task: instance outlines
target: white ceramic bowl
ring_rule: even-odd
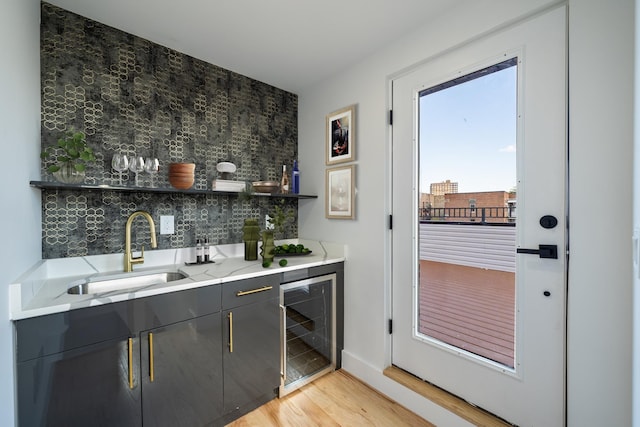
[[[217,164],[217,171],[223,173],[233,173],[237,170],[236,165],[230,162],[221,162]]]

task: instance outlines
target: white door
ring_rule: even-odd
[[[567,226],[566,221],[566,119],[567,115],[566,48],[566,9],[561,7],[448,52],[393,80],[392,84],[393,204],[392,256],[393,306],[392,363],[512,423],[522,426],[562,426],[565,418],[565,335]],[[425,163],[420,160],[422,155],[432,153],[420,139],[430,125],[423,120],[430,89],[456,86],[455,79],[483,70],[478,77],[505,61],[515,77],[513,146],[504,149],[513,153],[514,194],[503,188],[487,188],[483,190],[505,190],[499,201],[485,202],[497,210],[481,207],[486,194],[458,194],[456,176],[444,176],[427,201],[423,193],[432,191],[419,181],[422,168],[435,168],[440,159]],[[459,320],[465,310],[474,314],[484,311],[495,318],[504,310],[507,325],[502,332],[508,339],[487,333],[488,337],[475,337],[490,330],[488,325],[470,326]],[[455,148],[458,163],[472,159],[483,165],[487,160],[473,148],[463,149],[444,137],[437,141],[425,142]],[[466,342],[492,340],[488,348],[495,350],[499,341],[506,349],[501,356],[482,352]],[[422,287],[425,280],[437,270],[438,265],[442,288],[427,295]],[[426,317],[425,312],[438,311],[446,299],[451,305],[448,315]],[[481,179],[498,175],[499,170],[487,164]],[[448,294],[447,281],[464,283],[453,295]],[[453,323],[457,331],[446,336],[442,330]],[[485,100],[486,111],[495,108]],[[557,258],[553,257],[553,247],[557,247]],[[436,229],[425,231],[425,224]],[[476,295],[479,286],[484,295]]]

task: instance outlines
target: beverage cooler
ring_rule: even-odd
[[[281,328],[282,354],[280,398],[320,376],[334,370],[336,366],[336,273],[310,278],[281,285],[280,290],[280,301],[282,313]]]

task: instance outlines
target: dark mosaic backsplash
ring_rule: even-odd
[[[233,179],[246,181],[279,179],[282,164],[291,165],[297,156],[297,95],[270,86],[42,2],[41,25],[41,123],[43,147],[54,143],[65,130],[74,129],[86,132],[88,144],[96,151],[97,162],[88,167],[85,182],[93,184],[118,184],[118,173],[111,168],[111,158],[116,151],[132,156],[152,156],[160,159],[161,169],[155,180],[158,186],[169,187],[166,173],[168,162],[196,162],[196,189],[209,189],[219,161],[231,161],[238,167]],[[247,201],[234,196],[140,193],[109,191],[43,191],[43,258],[52,258],[122,252],[124,243],[124,225],[129,214],[138,209],[148,210],[157,222],[160,215],[175,215],[176,234],[170,236],[158,235],[158,247],[162,249],[194,246],[196,237],[208,236],[212,244],[240,243],[243,220],[248,217],[263,218],[279,203],[295,213],[295,218],[280,237],[297,237],[297,201],[257,198]],[[140,219],[134,228],[143,242],[148,242],[148,232]],[[50,163],[42,162],[42,180],[54,180],[46,168]],[[126,171],[123,176],[129,186],[134,186],[134,174]],[[147,186],[149,178],[144,172],[140,178]]]
[[[264,218],[266,214],[272,212],[274,203],[278,203],[285,212],[297,213],[297,202],[294,198],[276,201],[262,197],[246,200],[242,198],[201,194],[191,195],[176,193],[163,194],[138,192],[132,193],[122,193],[114,191],[85,191],[66,190],[43,192],[43,248],[47,249],[47,258],[52,258],[124,252],[124,230],[127,217],[137,209],[147,210],[155,220],[158,248],[178,248],[194,246],[196,237],[202,239],[207,236],[212,244],[238,243],[242,241],[242,227],[245,218]],[[143,218],[136,218],[132,228],[132,247],[138,252],[143,244],[149,250],[149,226]],[[159,220],[160,215],[175,215],[175,235],[159,235]],[[297,218],[295,218],[284,233],[276,233],[277,238],[297,236]]]

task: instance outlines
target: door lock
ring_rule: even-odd
[[[530,254],[539,255],[540,258],[558,259],[558,254],[557,245],[545,245],[541,244],[538,249],[533,249],[517,248],[517,253],[526,254]]]

